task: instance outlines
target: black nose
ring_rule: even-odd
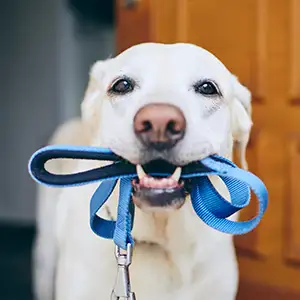
[[[169,149],[175,146],[183,137],[185,133],[186,125],[186,121],[184,116],[181,110],[177,107],[172,105],[166,104],[149,104],[140,109],[137,113],[134,119],[134,129],[135,133],[145,146],[160,151]]]

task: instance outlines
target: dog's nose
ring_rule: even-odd
[[[186,121],[184,116],[181,110],[177,107],[173,105],[167,104],[148,104],[140,109],[135,116],[134,121],[134,131],[137,136],[145,146],[152,148],[159,151],[166,150],[171,148],[176,145],[177,142],[183,138],[185,132],[186,126]]]

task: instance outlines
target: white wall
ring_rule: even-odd
[[[38,0],[8,0],[1,4],[0,15],[0,36],[1,40],[0,49],[0,119],[1,123],[0,130],[1,143],[0,158],[1,167],[0,182],[0,221],[5,220],[23,222],[33,222],[35,218],[35,185],[27,173],[27,162],[31,154],[46,143],[57,124],[79,113],[79,106],[86,85],[89,68],[93,61],[105,58],[114,52],[114,32],[112,26],[107,26],[90,36],[78,35],[74,21],[61,0],[44,1]]]

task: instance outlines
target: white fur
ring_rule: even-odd
[[[169,45],[148,43],[134,46],[113,59],[97,62],[91,70],[90,81],[82,106],[82,121],[58,130],[60,136],[53,139],[53,143],[67,143],[94,145],[108,147],[118,154],[134,163],[143,163],[160,155],[174,164],[182,165],[214,153],[232,158],[233,143],[238,142],[240,146],[240,159],[246,168],[245,151],[251,127],[251,117],[250,94],[214,55],[201,48],[190,44],[177,44]],[[235,253],[231,236],[220,233],[203,224],[193,211],[190,202],[187,198],[184,207],[175,211],[146,213],[137,208],[133,234],[137,240],[131,269],[132,287],[136,294],[138,300],[160,299],[165,300],[200,300],[234,300],[238,283],[238,273]],[[116,271],[113,242],[96,237],[89,227],[89,201],[96,185],[56,190],[42,187],[39,197],[38,237],[35,248],[35,292],[38,300],[50,300],[55,292],[55,300],[86,300],[109,299]],[[179,107],[184,113],[187,123],[186,135],[168,155],[160,154],[147,154],[133,132],[133,119],[137,111],[147,103],[169,103]],[[107,89],[116,77],[125,74],[133,78],[139,87],[127,96],[112,96],[107,93]],[[223,97],[209,98],[195,93],[191,85],[201,79],[211,79],[218,85]],[[96,163],[84,161],[70,165],[61,162],[59,166],[52,165],[53,171],[80,170],[93,167]],[[116,216],[117,190],[107,204],[113,215]],[[211,178],[214,184],[224,194],[228,193],[218,178]],[[108,218],[105,210],[99,213]]]

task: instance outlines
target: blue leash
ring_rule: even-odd
[[[63,146],[49,146],[41,149],[33,154],[29,162],[29,172],[34,180],[41,184],[56,187],[66,187],[75,186],[97,182],[101,182],[91,199],[90,206],[90,225],[95,234],[108,239],[113,239],[116,245],[125,250],[128,244],[134,245],[131,234],[134,218],[134,206],[131,199],[132,188],[131,180],[137,177],[135,166],[123,160],[108,149],[93,147]],[[239,168],[228,160],[215,154],[196,163],[192,163],[182,168],[181,178],[192,179],[191,201],[194,209],[199,218],[209,226],[219,231],[229,234],[244,234],[254,229],[259,223],[268,205],[268,192],[263,182],[256,176],[249,172]],[[60,158],[80,159],[112,161],[110,165],[78,173],[62,175],[49,173],[45,168],[45,164],[48,160]],[[98,210],[105,204],[117,184],[120,179],[120,188],[117,221],[105,220],[97,215]],[[257,216],[250,220],[241,222],[230,221],[226,219],[249,204],[251,195],[250,190],[257,196],[259,206]],[[231,197],[231,204],[219,194],[208,179],[208,175],[218,175],[226,185]],[[168,170],[164,173],[159,173],[155,170],[150,168],[147,172],[153,176],[168,176],[172,174],[172,170]]]

